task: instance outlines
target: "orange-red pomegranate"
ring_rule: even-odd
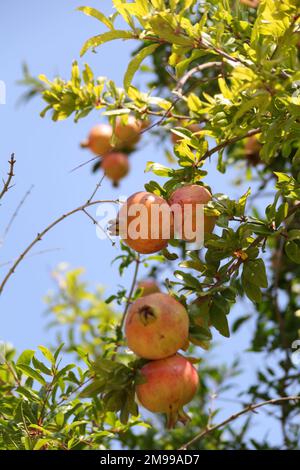
[[[141,137],[140,133],[142,129],[141,121],[137,120],[134,116],[129,116],[127,121],[124,125],[119,117],[116,121],[115,134],[118,140],[118,146],[121,148],[131,148],[135,146],[139,141]]]
[[[121,237],[129,247],[140,253],[145,254],[154,253],[159,251],[166,247],[173,233],[173,218],[167,202],[162,198],[154,194],[147,192],[138,192],[129,197],[125,204],[121,208],[118,217],[119,229],[119,233]]]
[[[88,148],[95,154],[101,156],[112,151],[113,148],[111,142],[112,134],[112,127],[107,124],[100,124],[93,127],[91,130],[87,140],[81,143],[81,148]]]
[[[131,306],[126,317],[125,327],[125,331],[128,347],[137,355],[146,359],[161,359],[172,355],[185,346],[188,340],[189,326],[189,320],[187,312],[184,306],[171,296],[163,293],[155,293],[144,297],[138,298]]]
[[[260,0],[240,0],[240,2],[244,4],[253,8],[257,8],[259,6]]]
[[[126,154],[119,152],[112,152],[104,156],[101,163],[101,167],[108,178],[112,180],[116,186],[120,180],[128,174],[129,168],[128,156]]]
[[[201,210],[196,205],[206,205],[212,198],[211,193],[206,188],[202,186],[192,184],[179,188],[173,192],[169,200],[169,204],[174,211],[174,226],[175,234],[179,235],[181,239],[191,242],[195,241],[196,237],[195,233],[203,229],[205,233],[210,233],[213,231],[215,224],[215,217],[203,215],[204,228],[202,225],[196,228],[197,222],[197,210]]]
[[[160,292],[160,289],[156,281],[152,279],[146,279],[148,280],[143,280],[138,283],[138,288],[143,289],[142,296],[144,297],[151,294]]]
[[[261,143],[260,143],[255,135],[246,139],[245,146],[245,153],[249,164],[255,166],[261,163],[260,155],[260,151],[262,147]]]
[[[194,123],[194,124],[187,125],[183,125],[183,124],[179,122],[178,125],[180,127],[184,127],[194,133],[198,132],[200,129],[199,125]],[[174,146],[177,142],[178,142],[183,139],[183,138],[178,135],[171,133],[171,139]]]
[[[173,428],[178,420],[185,423],[190,419],[183,410],[183,406],[191,401],[196,393],[199,382],[198,373],[191,363],[186,359],[180,355],[176,355],[163,359],[149,362],[141,368],[141,373],[147,382],[137,385],[136,390],[138,399],[143,406],[151,412],[167,414],[167,423],[169,428]]]

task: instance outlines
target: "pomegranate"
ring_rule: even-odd
[[[205,187],[193,184],[176,189],[172,194],[169,200],[169,202],[174,214],[174,224],[175,234],[179,235],[181,239],[190,242],[196,241],[196,236],[198,231],[203,229],[205,233],[210,233],[213,231],[215,223],[215,217],[209,216],[204,216],[203,218],[204,226],[196,227],[197,221],[197,205],[205,205],[210,201],[212,197],[209,191]]]
[[[173,428],[178,420],[185,424],[189,419],[188,415],[183,411],[183,406],[191,401],[196,393],[199,384],[199,380],[197,371],[191,363],[181,355],[176,354],[170,357],[150,362],[143,366],[140,372],[147,382],[137,385],[136,390],[137,396],[141,404],[148,410],[152,412],[163,413],[167,413],[167,422],[168,428]]]
[[[260,143],[255,135],[246,139],[245,146],[245,154],[249,164],[255,166],[261,163],[260,155],[260,151],[262,147],[261,143]]]
[[[114,185],[117,186],[119,181],[126,176],[129,170],[129,166],[128,157],[126,154],[119,152],[111,152],[111,153],[104,155],[103,159],[101,163],[101,167],[108,178],[112,180]]]
[[[122,148],[131,148],[135,146],[139,141],[141,136],[140,133],[142,129],[142,123],[133,116],[128,116],[127,122],[123,123],[121,119],[117,117],[116,123],[115,132],[118,142],[118,146]]]
[[[140,253],[147,254],[159,251],[166,247],[173,231],[173,218],[167,202],[162,198],[154,194],[147,192],[138,192],[129,197],[125,204],[121,208],[118,217],[119,229],[119,233],[121,237],[129,247]]]
[[[185,125],[185,123],[180,123],[179,121],[178,126],[181,127],[185,127],[189,130],[194,133],[198,132],[200,129],[199,125],[194,123],[195,124]],[[173,145],[174,145],[181,140],[182,140],[182,137],[173,133],[171,133],[171,138]]]
[[[160,292],[160,289],[158,285],[155,280],[151,279],[147,279],[149,280],[144,280],[139,282],[138,284],[138,288],[143,289],[142,294],[143,298],[144,297],[151,294]]]
[[[87,140],[81,143],[81,148],[88,148],[95,154],[101,156],[108,153],[112,151],[113,148],[111,142],[112,134],[113,134],[111,125],[106,124],[100,124],[93,127],[91,130]]]
[[[260,0],[240,0],[240,2],[244,4],[253,8],[257,8],[259,6]]]
[[[128,311],[125,324],[125,333],[128,346],[134,353],[143,358],[148,359],[161,359],[172,355],[185,346],[188,340],[189,326],[189,320],[187,312],[183,305],[169,295],[162,293],[155,293],[137,299],[131,306]]]

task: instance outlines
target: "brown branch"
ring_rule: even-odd
[[[133,277],[131,285],[129,292],[127,296],[125,307],[123,312],[122,315],[120,323],[117,325],[116,330],[117,341],[113,351],[113,354],[111,358],[114,362],[119,347],[118,340],[118,331],[122,332],[125,320],[132,298],[137,280],[138,273],[141,260],[140,261],[140,256],[138,253],[135,260],[135,268]]]
[[[102,231],[111,243],[113,247],[117,244],[115,243],[110,235],[99,223],[86,209],[83,209],[83,211],[86,215],[93,223],[95,225]]]
[[[65,219],[76,213],[80,212],[84,212],[86,208],[94,205],[104,203],[108,203],[117,204],[119,200],[97,200],[93,201],[91,198],[82,205],[64,214],[55,220],[44,229],[36,235],[34,239],[25,249],[16,260],[11,268],[8,272],[0,285],[0,295],[1,295],[6,284],[9,279],[15,271],[15,270],[20,263],[31,249],[53,228]]]
[[[14,152],[13,154],[12,152],[11,157],[8,163],[9,163],[9,168],[8,177],[6,181],[3,181],[4,185],[3,184],[3,188],[0,194],[0,201],[4,195],[10,188],[10,184],[12,179],[14,175],[14,166],[16,162]]]
[[[134,275],[132,281],[131,287],[129,292],[122,317],[120,324],[120,329],[122,329],[125,321],[126,315],[130,305],[135,287],[137,279],[139,267],[140,265],[140,256],[138,253],[137,256],[135,260],[135,266]]]
[[[222,62],[206,62],[208,63],[201,64],[192,68],[185,74],[183,76],[178,82],[174,91],[174,93],[179,93],[177,94],[182,95],[183,88],[188,80],[192,77],[195,73],[200,72],[208,68],[216,67],[220,67],[222,66]]]
[[[281,403],[285,401],[300,401],[300,396],[289,396],[287,397],[283,397],[262,402],[255,405],[250,404],[246,407],[240,411],[232,415],[220,423],[213,426],[207,428],[199,433],[193,438],[185,444],[180,447],[179,450],[185,450],[189,447],[197,442],[212,432],[226,425],[235,420],[241,416],[249,412],[253,412],[257,409],[264,406],[271,404],[275,405]]]
[[[223,149],[229,145],[233,144],[239,141],[252,136],[260,133],[262,129],[258,128],[249,131],[245,134],[241,136],[237,136],[229,139],[221,143],[210,149],[200,158],[195,162],[195,166],[196,166],[201,162],[206,159],[210,157],[215,153]]]
[[[161,116],[161,113],[157,113],[149,111],[145,113],[155,115],[160,115],[161,117],[160,119],[141,131],[140,134],[147,132],[157,126],[161,125],[165,119],[169,117],[174,118],[178,120],[185,119],[189,120],[195,119],[188,116],[179,116],[175,114],[171,113],[171,112],[176,105],[183,97],[188,91],[192,91],[190,87],[184,94],[183,88],[186,83],[195,73],[200,72],[208,68],[215,67],[221,67],[223,63],[219,62],[210,62],[201,64],[191,69],[178,81],[173,93],[179,96],[172,102],[167,110]]]
[[[2,242],[5,239],[11,227],[19,212],[19,211],[25,202],[25,201],[30,194],[32,190],[34,187],[34,185],[31,185],[31,186],[26,192],[16,208],[9,221],[5,229],[2,238]]]

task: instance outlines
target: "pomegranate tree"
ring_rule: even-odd
[[[121,208],[118,216],[119,232],[120,235],[128,246],[138,252],[144,254],[154,253],[159,251],[166,247],[172,235],[173,229],[173,220],[168,203],[162,198],[150,192],[138,192],[129,197],[125,204]]]
[[[136,387],[137,396],[140,402],[147,410],[157,413],[165,413],[167,416],[167,422],[168,428],[173,428],[178,420],[185,424],[189,419],[188,415],[183,411],[183,406],[191,401],[196,393],[199,382],[198,373],[192,364],[185,358],[178,354],[169,357],[150,362],[143,366],[141,370],[142,377],[146,380]]]
[[[171,296],[163,293],[154,293],[137,299],[130,307],[126,317],[125,328],[125,334],[128,346],[134,353],[143,358],[150,359],[161,359],[173,355],[180,349],[185,347],[188,341],[189,325],[189,320],[187,312],[184,306]]]
[[[192,184],[178,188],[174,191],[168,201],[174,213],[174,232],[182,239],[189,242],[195,241],[197,231],[204,230],[205,233],[210,233],[214,230],[215,221],[214,217],[204,215],[203,220],[203,225],[197,227],[197,211],[201,210],[199,206],[207,204],[212,198],[211,193],[203,186]]]

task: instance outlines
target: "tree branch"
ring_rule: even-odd
[[[237,136],[229,139],[221,143],[210,149],[199,159],[195,162],[195,166],[196,166],[201,162],[206,159],[210,157],[215,153],[223,149],[228,146],[246,138],[253,136],[260,133],[262,129],[258,128],[249,131],[245,134],[241,136]]]
[[[213,426],[207,428],[198,434],[188,442],[179,448],[179,450],[185,450],[189,447],[197,442],[207,435],[216,430],[226,425],[235,420],[241,416],[249,412],[253,412],[257,409],[264,406],[271,404],[275,405],[281,403],[285,401],[300,401],[300,396],[290,396],[286,397],[282,397],[277,399],[272,399],[267,401],[261,402],[255,405],[250,404],[246,407],[240,411],[232,415],[220,423]]]
[[[9,163],[9,168],[8,177],[6,181],[4,181],[4,185],[2,190],[0,194],[0,200],[1,200],[5,193],[9,190],[11,181],[14,175],[14,166],[16,162],[14,152],[13,154],[12,152],[11,157],[8,163]]]
[[[117,204],[119,200],[97,200],[93,201],[91,198],[82,205],[64,214],[55,220],[44,229],[40,232],[37,235],[34,239],[25,249],[16,260],[8,272],[0,285],[0,295],[1,295],[6,284],[9,279],[15,271],[15,270],[20,263],[31,249],[53,228],[65,219],[76,213],[80,212],[84,212],[86,208],[97,204],[108,203]]]

